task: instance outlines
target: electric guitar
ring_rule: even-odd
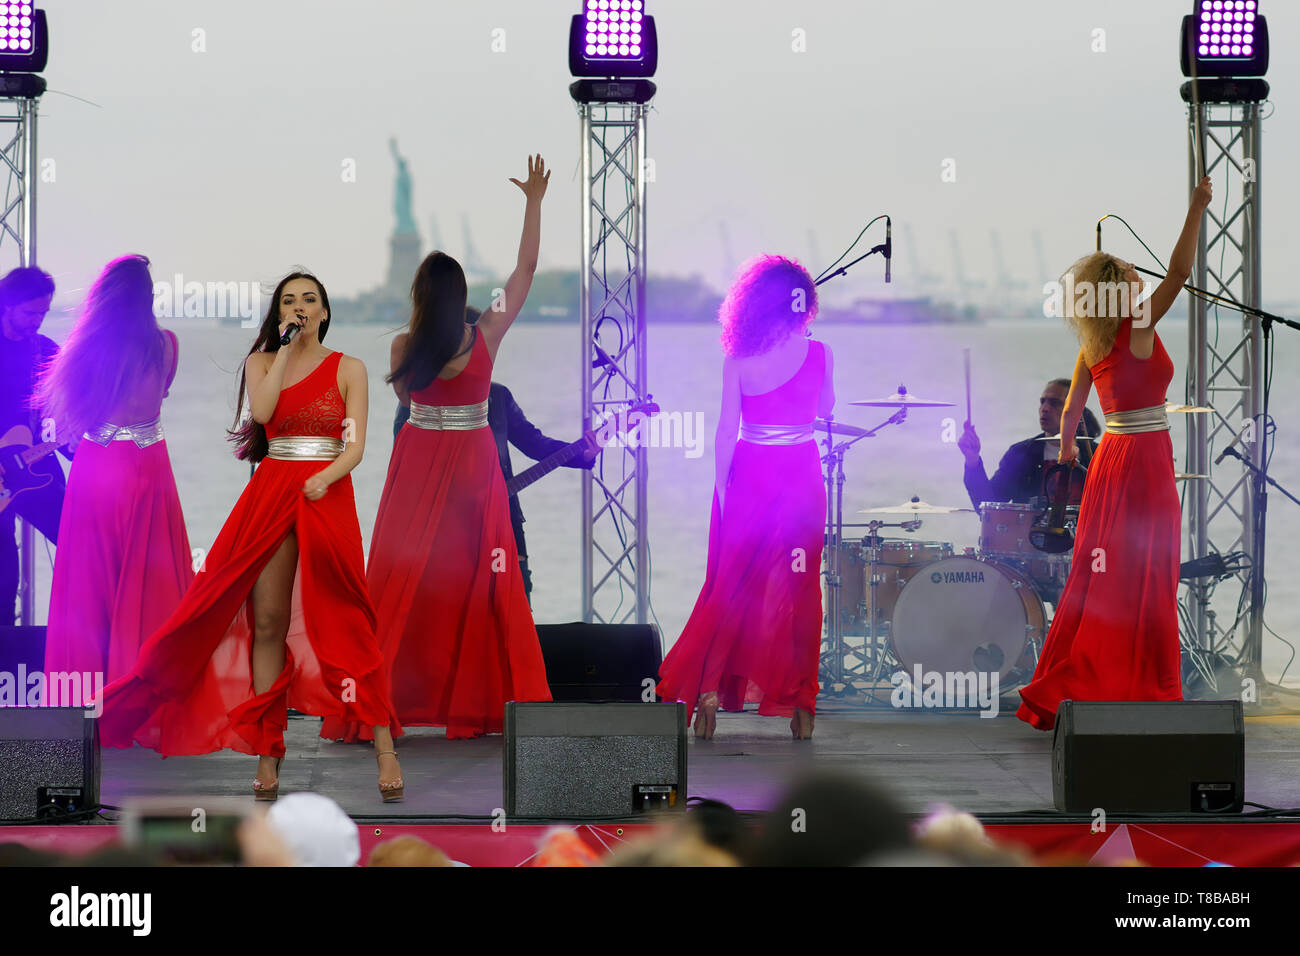
[[[50,454],[58,447],[56,443],[46,443],[32,447],[31,431],[24,426],[14,426],[0,438],[0,512],[4,511],[15,497],[23,492],[42,487],[54,480],[50,475],[32,473],[27,466]]]
[[[579,459],[596,439],[597,434],[608,427],[607,423],[595,429],[586,430],[581,438],[554,453],[506,482],[507,496],[514,496],[520,491],[556,469]],[[637,412],[650,417],[661,410],[648,396],[647,399],[620,412],[615,416],[625,430],[627,417]]]

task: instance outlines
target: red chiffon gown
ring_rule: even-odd
[[[390,704],[385,670],[375,637],[373,613],[365,585],[362,545],[350,475],[334,482],[320,500],[308,501],[302,490],[306,480],[329,464],[320,460],[282,460],[267,457],[259,464],[177,610],[145,643],[133,671],[106,688],[99,735],[106,746],[129,747],[133,740],[167,755],[200,754],[227,748],[249,754],[283,756],[287,706],[306,713],[389,726],[395,736],[401,734]],[[284,668],[268,691],[255,695],[251,681],[252,588],[262,570],[290,533],[297,536],[298,554]],[[282,390],[267,429],[268,438],[299,436],[339,438],[343,433],[344,403],[336,381],[342,353],[333,352],[305,379]]]
[[[397,435],[378,511],[367,571],[370,592],[376,611],[380,644],[389,672],[396,716],[404,726],[444,726],[450,740],[502,732],[506,701],[551,701],[540,644],[524,588],[495,441],[488,426],[461,430],[421,428],[408,421]],[[488,400],[492,367],[486,343],[475,328],[471,357],[465,369],[451,379],[438,379],[410,395],[412,402],[430,406],[471,406]],[[371,739],[369,725],[327,720],[321,734],[339,739]]]
[[[68,480],[61,517],[58,548],[53,571],[45,657],[45,672],[98,673],[105,684],[124,676],[134,667],[142,640],[159,628],[176,609],[194,577],[189,543],[166,444],[157,419],[129,426],[103,425],[79,443]],[[175,333],[166,332],[173,344],[173,362],[159,391],[164,393],[174,378],[178,353]]]
[[[1060,701],[1182,700],[1176,594],[1179,575],[1181,513],[1174,477],[1172,440],[1167,429],[1133,434],[1105,433],[1091,462],[1077,521],[1072,566],[1031,683],[1019,691],[1023,701],[1016,715],[1040,730],[1051,730]],[[1163,406],[1174,366],[1157,335],[1150,359],[1140,360],[1130,352],[1131,319],[1123,321],[1111,352],[1091,370],[1103,411],[1109,419],[1115,412]]]
[[[760,715],[792,716],[795,708],[815,713],[822,616],[820,569],[826,518],[826,499],[817,444],[813,438],[792,444],[763,444],[738,440],[727,480],[725,513],[720,510],[716,488],[712,501],[706,579],[687,624],[661,665],[658,692],[662,699],[685,701],[692,713],[701,694],[718,692],[720,709],[738,712],[746,702],[758,702]],[[799,372],[776,389],[756,395],[741,395],[741,413],[744,422],[768,425],[811,426],[825,377],[825,347],[812,340]]]

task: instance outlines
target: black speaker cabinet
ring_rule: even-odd
[[[684,809],[687,792],[686,711],[685,703],[575,703],[511,702],[506,705],[504,760],[504,800],[507,817],[556,819],[603,817],[628,817],[658,809]]]
[[[46,628],[42,626],[0,626],[0,672],[19,674],[20,664],[28,674],[43,669],[46,637]]]
[[[0,710],[0,820],[23,820],[56,815],[59,810],[67,811],[93,808],[99,804],[100,772],[97,724],[81,707],[6,707]]]
[[[1244,720],[1241,701],[1092,702],[1062,701],[1056,719],[1052,761],[1054,806],[1059,810],[1088,814],[1098,807],[1109,813],[1189,813],[1241,811],[1244,798]]]
[[[614,701],[643,702],[647,679],[658,683],[658,670],[662,660],[662,646],[658,628],[652,625],[617,625],[576,622],[567,624],[539,625],[537,629],[553,701]]]

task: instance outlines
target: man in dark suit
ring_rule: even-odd
[[[566,447],[568,443],[546,436],[528,420],[505,385],[492,382],[489,393],[488,422],[496,442],[501,469],[505,480],[510,482],[514,474],[508,446],[512,444],[520,451],[538,462]],[[523,526],[525,519],[517,495],[509,497],[511,520],[526,591],[531,605],[532,580],[528,564]],[[599,447],[594,439],[588,439],[588,446],[581,457],[565,466],[590,469],[599,455]],[[409,407],[399,404],[394,423],[394,438],[409,417]],[[478,310],[469,309],[470,320],[478,319]]]
[[[988,478],[980,453],[980,441],[969,421],[957,443],[965,458],[964,484],[977,511],[982,502],[1006,502],[1029,503],[1031,498],[1044,495],[1043,480],[1045,471],[1055,463],[1059,452],[1059,442],[1041,441],[1042,437],[1059,434],[1064,403],[1070,387],[1070,379],[1058,379],[1048,382],[1039,399],[1039,423],[1042,430],[1035,436],[1012,445],[1002,457],[992,478]],[[1094,438],[1100,433],[1100,426],[1092,412],[1085,408],[1079,430]],[[1079,440],[1079,463],[1086,467],[1094,450],[1094,442]]]

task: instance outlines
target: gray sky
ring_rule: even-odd
[[[468,214],[479,254],[499,270],[513,264],[523,200],[507,177],[525,178],[527,153],[541,152],[554,170],[543,216],[543,267],[575,267],[579,257],[578,120],[568,92],[567,28],[579,0],[69,0],[48,4],[52,51],[40,121],[40,156],[54,162],[55,180],[39,185],[39,260],[68,289],[85,284],[112,256],[137,251],[152,258],[156,280],[178,273],[197,281],[269,280],[299,262],[316,271],[337,297],[379,284],[393,222],[390,134],[411,163],[416,218],[426,244],[435,214],[448,252],[461,254],[461,218]],[[728,272],[718,223],[725,220],[736,260],[764,250],[792,254],[818,272],[879,212],[912,229],[921,266],[947,280],[953,275],[949,231],[958,232],[968,276],[992,280],[989,231],[997,228],[1011,275],[1039,282],[1033,230],[1042,230],[1048,267],[1055,273],[1093,247],[1095,221],[1107,211],[1123,215],[1162,258],[1168,254],[1187,208],[1187,138],[1177,53],[1179,25],[1189,0],[1012,0],[978,3],[967,0],[647,0],[659,28],[661,55],[647,150],[657,166],[648,206],[650,271],[700,275],[718,286]],[[1268,78],[1277,110],[1264,124],[1264,290],[1266,305],[1300,301],[1300,234],[1291,229],[1300,199],[1286,159],[1300,152],[1300,67],[1286,40],[1300,36],[1300,3],[1261,0],[1275,49]],[[838,294],[879,292],[880,267],[864,262]],[[1108,222],[1105,246],[1154,268],[1136,243]],[[893,271],[900,288],[917,270],[901,247]],[[957,182],[941,182],[942,163],[956,160]],[[791,50],[794,30],[806,30],[806,53]],[[356,160],[357,182],[342,182],[344,161]],[[491,51],[495,29],[505,30],[506,52]],[[1105,53],[1091,51],[1096,28],[1105,30]],[[1007,294],[1039,301],[1035,285]],[[809,229],[815,230],[821,259],[810,257]],[[194,30],[204,30],[205,52],[194,52]]]

